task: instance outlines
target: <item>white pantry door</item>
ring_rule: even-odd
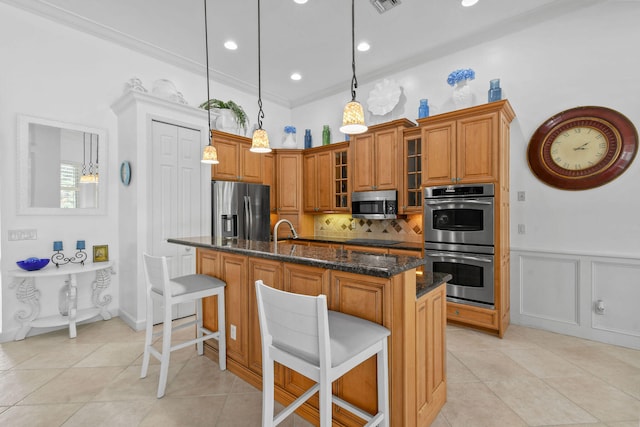
[[[151,247],[153,256],[168,256],[170,277],[175,277],[195,273],[195,248],[168,243],[169,237],[185,237],[201,235],[201,195],[200,131],[154,120],[152,120],[152,178]],[[173,308],[173,319],[191,315],[195,313],[194,303],[185,303]],[[162,323],[162,309],[154,309],[154,323]]]

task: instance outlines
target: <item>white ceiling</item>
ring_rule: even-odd
[[[605,0],[481,0],[473,7],[463,8],[458,0],[402,0],[398,6],[380,15],[369,0],[356,0],[356,43],[365,39],[373,47],[366,53],[356,52],[357,73],[360,84],[376,80],[394,72],[515,31]],[[262,91],[264,97],[291,108],[340,91],[349,92],[351,77],[351,2],[347,0],[309,0],[305,5],[298,5],[292,0],[261,0]],[[204,74],[205,53],[204,40],[204,0],[0,0],[107,39],[187,69]],[[207,0],[211,76],[215,80],[246,91],[257,91],[257,0]],[[240,47],[235,51],[228,51],[222,45],[227,38],[233,38]],[[293,71],[301,72],[303,79],[296,82],[288,78]]]

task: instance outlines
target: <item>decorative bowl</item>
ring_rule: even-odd
[[[24,270],[28,271],[32,271],[39,270],[45,267],[49,263],[50,259],[43,259],[32,257],[21,261],[16,262],[19,267]]]

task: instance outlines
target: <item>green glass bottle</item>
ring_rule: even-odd
[[[323,127],[322,138],[322,144],[324,145],[328,145],[332,142],[331,141],[330,129],[328,125],[324,125]]]

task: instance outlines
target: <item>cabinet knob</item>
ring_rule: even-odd
[[[458,309],[457,311],[456,309],[455,314],[458,315],[460,314]]]

